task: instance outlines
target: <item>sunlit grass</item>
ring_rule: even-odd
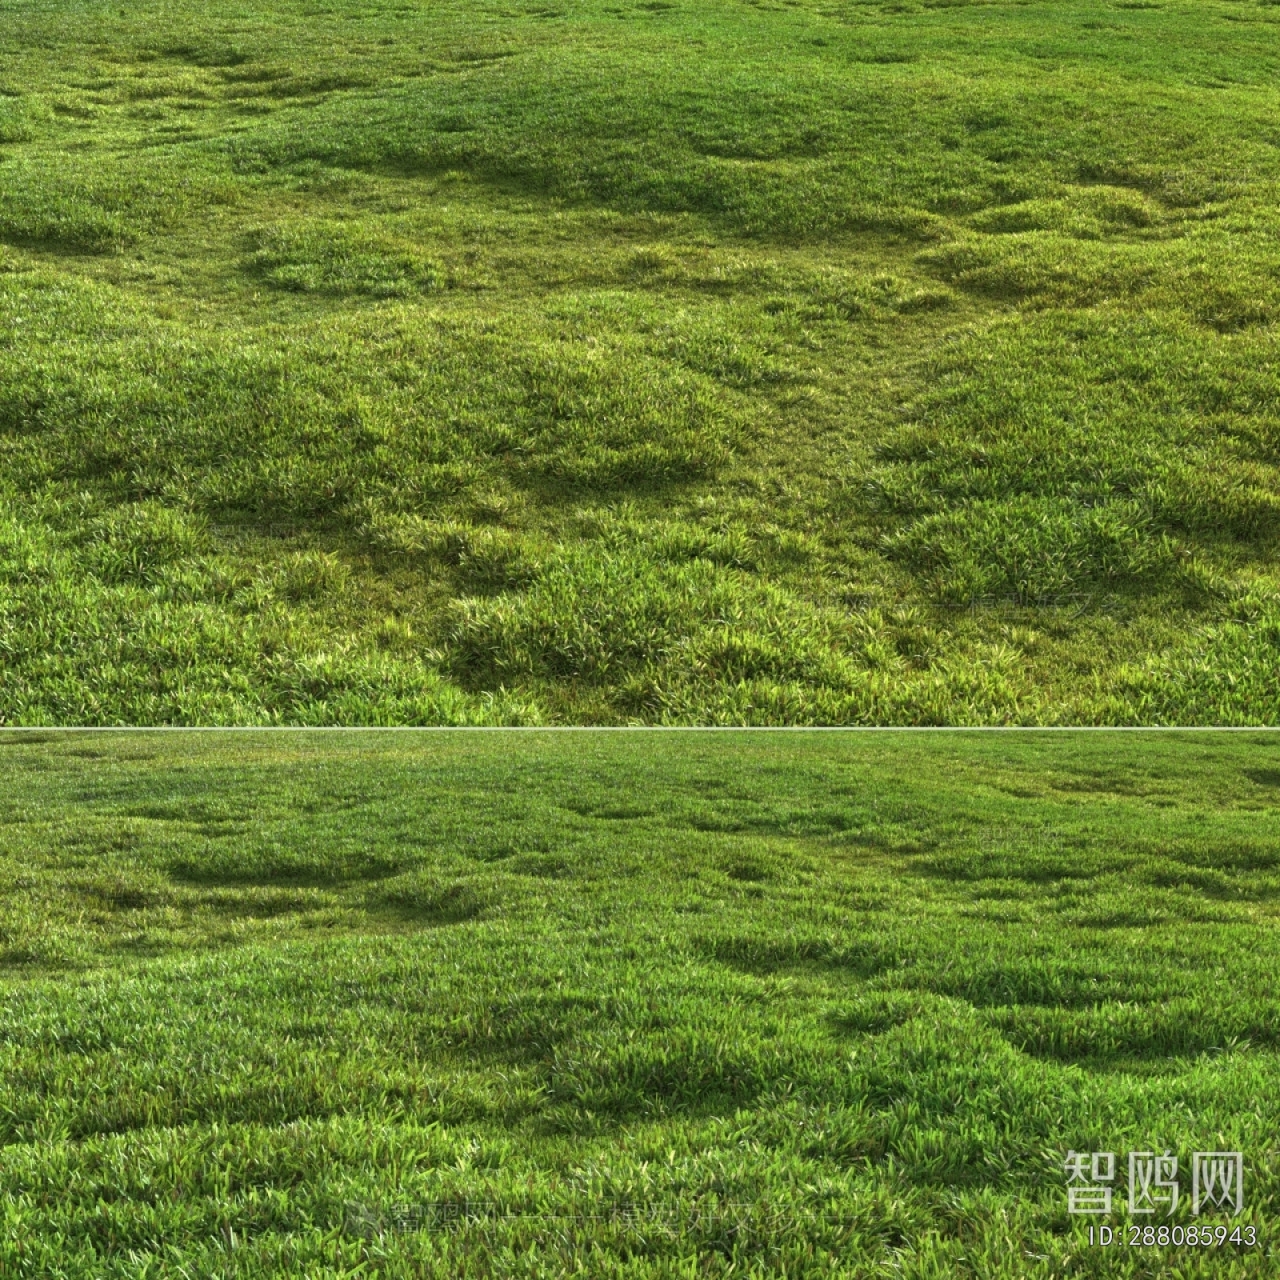
[[[0,1265],[5,1276],[332,1275],[1246,1276],[1266,1274],[1276,1193],[1278,740],[1255,736],[539,735],[9,736],[0,746]],[[1245,1213],[1262,1249],[1100,1250],[1066,1212],[1066,1150],[1174,1150],[1232,1149],[1246,1153]]]
[[[7,1],[0,10],[0,713],[5,723],[508,722],[1274,722],[1277,605],[1275,9],[1250,3],[1038,4],[438,4],[416,9],[138,5],[103,12]]]

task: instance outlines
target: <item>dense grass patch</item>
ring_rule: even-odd
[[[432,5],[422,9],[136,5],[112,12],[4,0],[0,17],[0,722],[1273,722],[1277,603],[1275,18],[1253,3],[689,4]]]
[[[12,1276],[357,1275],[1245,1276],[1269,1274],[1276,1176],[1280,741],[1267,736],[550,736],[10,736],[1,741],[0,824],[0,1268]],[[1099,1249],[1066,1210],[1065,1151],[1169,1150],[1227,1149],[1246,1153],[1245,1223],[1262,1232],[1259,1249]]]

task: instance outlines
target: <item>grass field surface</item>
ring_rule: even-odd
[[[1250,0],[995,2],[803,0],[471,0],[428,3],[0,0],[0,721],[7,723],[1270,723],[1280,712],[1276,319],[1280,311],[1279,8]]]
[[[1267,735],[533,734],[3,735],[0,745],[0,1274],[6,1277],[327,1276],[1261,1277],[1275,1274],[1273,1227],[1280,1188],[1280,1016],[1277,1012],[1280,737]],[[1255,1247],[1090,1248],[1087,1219],[1067,1215],[1068,1151],[1172,1151],[1182,1158],[1183,1197],[1172,1221],[1252,1228]],[[1189,1216],[1191,1152],[1244,1153],[1243,1212]],[[1126,1224],[1121,1172],[1112,1224]]]

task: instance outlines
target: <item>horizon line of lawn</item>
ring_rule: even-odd
[[[545,733],[752,734],[929,734],[998,733],[1025,734],[1123,733],[1127,734],[1280,733],[1280,725],[860,725],[665,725],[643,724],[605,725],[332,725],[278,724],[262,725],[0,725],[0,734],[225,733],[249,734],[258,733],[425,733],[538,734]]]

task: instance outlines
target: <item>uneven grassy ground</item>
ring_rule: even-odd
[[[6,737],[0,741],[0,1271],[5,1277],[344,1276],[1234,1276],[1275,1274],[1273,1226],[1280,1197],[1280,943],[1280,737],[706,735]],[[1262,1233],[1258,1249],[1090,1249],[1082,1220],[1067,1217],[1063,1155],[1071,1150],[1172,1150],[1182,1156],[1185,1226],[1192,1151],[1239,1148],[1246,1156],[1244,1224]],[[482,1206],[471,1224],[438,1216],[465,1201]]]
[[[1280,715],[1276,319],[1280,311],[1279,8],[1246,0],[1018,3],[554,0],[407,4],[0,0],[0,721],[18,722],[1273,721]]]

